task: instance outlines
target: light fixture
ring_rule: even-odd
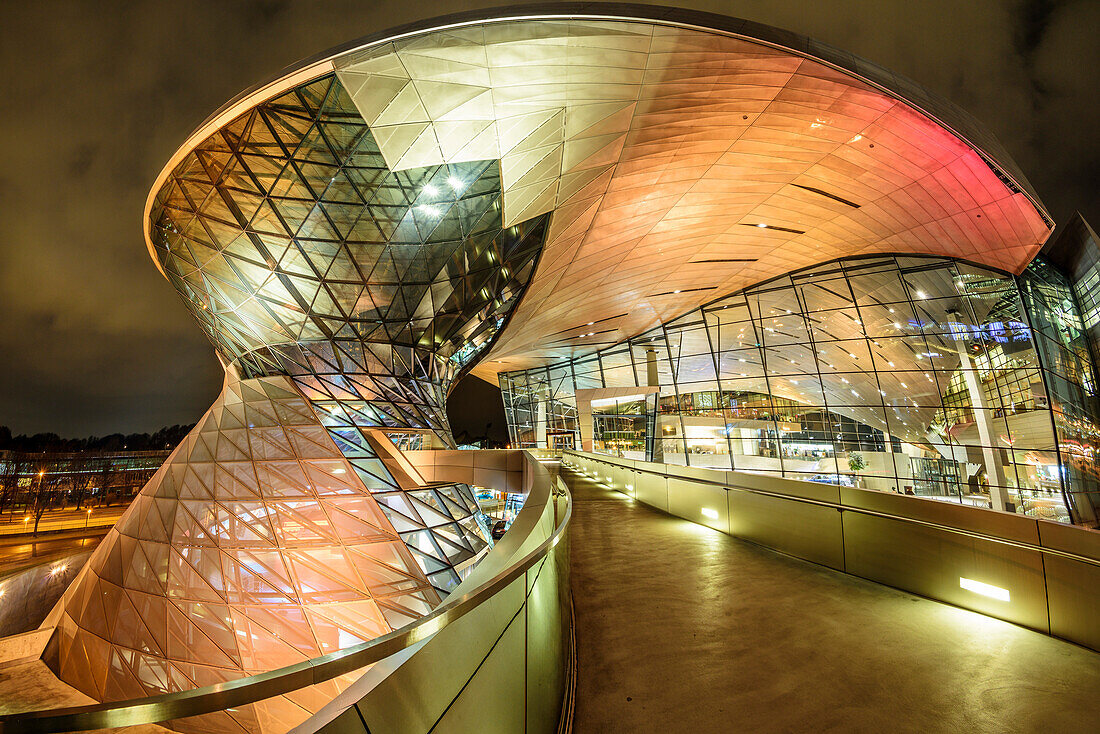
[[[1010,592],[1006,589],[963,577],[960,577],[959,581],[960,587],[969,591],[1005,602],[1010,602]]]
[[[756,225],[759,228],[766,228],[768,224],[764,223],[760,223]]]
[[[449,184],[453,190],[460,191],[464,186],[463,182],[456,177],[452,176],[447,179],[448,186]]]
[[[434,196],[438,194],[438,190],[433,184],[428,184],[423,187],[422,191],[424,195],[430,196]]]

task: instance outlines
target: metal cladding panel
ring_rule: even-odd
[[[367,38],[309,62],[336,72],[375,137],[386,165],[394,171],[499,159],[505,227],[550,213],[549,232],[537,270],[505,330],[475,371],[483,376],[586,353],[643,331],[714,297],[801,267],[849,254],[916,253],[952,256],[1018,273],[1050,234],[1050,222],[1015,166],[992,137],[953,105],[874,65],[805,38],[737,19],[644,6],[586,4],[508,9],[490,21],[468,13]],[[236,102],[236,110],[279,87],[275,82]]]

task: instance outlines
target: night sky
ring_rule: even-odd
[[[216,397],[222,374],[214,353],[168,283],[156,272],[143,243],[141,217],[147,192],[162,165],[199,121],[236,93],[297,60],[368,33],[449,12],[498,5],[502,2],[257,1],[253,2],[17,2],[0,2],[0,51],[2,90],[0,173],[0,421],[16,433],[50,431],[66,436],[150,431],[164,425],[195,422]],[[979,0],[741,0],[737,2],[666,2],[662,3],[728,13],[805,34],[871,60],[915,80],[968,110],[999,137],[1028,177],[1057,222],[1065,222],[1075,209],[1100,225],[1100,164],[1099,1]],[[455,430],[481,434],[487,421],[502,422],[502,415],[452,405]],[[466,388],[465,406],[492,402]]]

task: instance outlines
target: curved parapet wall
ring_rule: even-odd
[[[0,638],[27,632],[39,626],[91,555],[91,551],[81,551],[42,560],[40,564],[0,577]]]
[[[567,725],[571,709],[564,704],[570,690],[572,662],[572,615],[568,576],[568,533],[572,504],[566,487],[525,451],[462,452],[474,458],[462,461],[465,482],[476,480],[479,472],[517,474],[528,498],[506,535],[443,603],[426,616],[379,638],[261,674],[206,687],[95,705],[34,711],[0,717],[0,730],[14,734],[84,731],[162,722],[183,731],[314,731],[370,720],[372,731],[391,729],[384,722],[400,721],[403,730],[428,732],[441,717],[453,722],[473,709],[480,718],[489,687],[502,696],[493,708],[509,722],[509,731],[554,731],[561,716]],[[12,639],[10,647],[33,648],[37,640]],[[310,711],[330,700],[340,688],[345,692],[311,718]],[[457,472],[459,464],[444,460],[448,472]],[[471,723],[459,730],[477,729]]]
[[[1100,631],[1094,611],[1100,602],[1100,534],[1082,528],[856,488],[803,483],[770,476],[673,466],[567,451],[562,461],[598,482],[670,514],[824,566],[985,614],[1100,650]]]

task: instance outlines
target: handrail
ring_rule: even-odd
[[[998,543],[1021,549],[1069,559],[1100,567],[1100,559],[1071,552],[1017,540],[1013,540],[927,520],[843,504],[782,493],[746,487],[736,486],[726,482],[716,482],[687,476],[683,476],[630,466],[625,466],[599,458],[584,456],[586,459],[637,472],[688,482],[703,484],[806,504],[833,508],[840,512],[852,512],[865,515],[901,521],[924,526],[981,540]],[[907,497],[907,499],[919,500],[919,497]]]
[[[414,623],[368,642],[276,670],[200,688],[142,698],[98,704],[18,713],[0,716],[0,734],[41,734],[92,730],[155,723],[205,714],[254,703],[330,680],[380,661],[431,636],[469,613],[520,577],[541,560],[559,543],[571,519],[572,505],[571,501],[566,504],[565,513],[551,535],[525,556],[482,584],[460,597],[447,599],[442,605]],[[561,493],[551,477],[548,489],[548,499]]]

